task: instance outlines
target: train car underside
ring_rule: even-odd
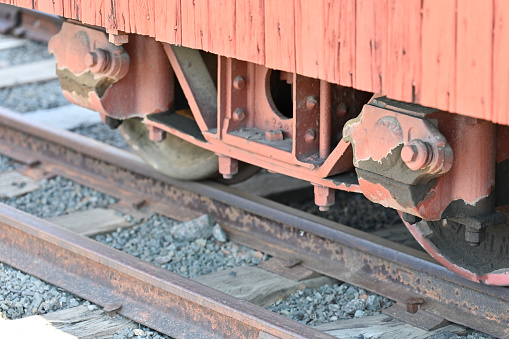
[[[421,245],[438,261],[453,271],[471,280],[494,285],[509,285],[509,231],[504,206],[509,204],[506,185],[509,172],[508,127],[487,121],[393,100],[383,96],[292,73],[270,69],[261,65],[158,42],[151,38],[138,35],[107,34],[103,31],[67,21],[48,46],[58,61],[57,71],[65,96],[73,103],[98,111],[112,128],[120,126],[127,140],[146,161],[160,171],[175,178],[193,180],[210,177],[219,172],[226,179],[249,175],[254,170],[249,164],[309,181],[315,186],[315,203],[323,210],[334,205],[334,190],[362,193],[372,201],[398,210],[408,228]]]

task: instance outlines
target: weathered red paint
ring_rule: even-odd
[[[163,112],[169,109],[173,102],[173,73],[162,45],[153,39],[134,35],[130,37],[129,42],[123,46],[116,46],[108,41],[108,37],[104,32],[70,23],[64,23],[60,32],[52,38],[49,44],[49,50],[57,57],[57,68],[65,96],[70,102],[86,107],[117,119],[124,119],[132,117],[141,117],[151,113]]]
[[[509,123],[507,112],[507,92],[509,40],[506,23],[509,19],[506,2],[502,0],[486,3],[481,1],[427,0],[349,0],[319,1],[311,6],[301,0],[270,1],[260,0],[237,0],[223,1],[220,5],[213,1],[176,1],[142,0],[134,1],[120,0],[107,4],[100,0],[92,0],[84,4],[75,0],[53,1],[0,0],[2,2],[64,16],[89,24],[154,37],[160,41],[201,49],[278,69],[321,79],[362,90],[382,93],[396,100],[403,100],[501,123]]]

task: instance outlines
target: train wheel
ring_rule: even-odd
[[[404,221],[405,225],[420,244],[434,259],[452,271],[470,280],[486,284],[505,286],[509,285],[509,229],[506,224],[489,227],[484,231],[484,240],[477,246],[473,246],[465,240],[465,226],[449,220],[443,221],[428,221],[422,220],[414,224]]]
[[[119,128],[125,140],[138,155],[147,163],[158,171],[172,178],[183,180],[199,180],[208,178],[217,174],[218,170],[218,161],[217,157],[214,153],[199,147],[169,133],[166,134],[166,139],[158,143],[150,140],[148,131],[146,127],[139,119],[134,118],[123,121]]]
[[[124,138],[131,148],[148,164],[160,172],[170,177],[181,180],[200,180],[209,178],[213,178],[217,181],[227,185],[232,185],[246,180],[258,172],[260,168],[244,162],[239,162],[239,172],[230,179],[223,179],[218,172],[218,161],[217,157],[214,153],[199,147],[169,133],[167,133],[164,141],[160,142],[155,142],[150,140],[148,131],[146,127],[139,119],[134,118],[123,121],[119,128]]]

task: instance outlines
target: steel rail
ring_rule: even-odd
[[[452,273],[432,261],[427,255],[333,222],[295,210],[268,200],[213,183],[181,182],[170,179],[149,168],[133,155],[70,133],[28,122],[18,115],[4,111],[0,113],[0,152],[16,159],[32,159],[40,161],[44,166],[52,171],[115,196],[126,196],[132,199],[144,199],[151,208],[161,213],[178,218],[190,211],[210,214],[227,230],[231,239],[283,258],[299,258],[304,266],[322,273],[364,288],[403,303],[410,297],[419,297],[424,299],[419,312],[426,311],[457,323],[500,337],[509,337],[509,289],[474,283]]]
[[[45,13],[34,10],[17,7],[5,4],[0,4],[0,34],[11,34],[28,39],[47,43],[52,36],[59,32],[64,19],[55,15]]]

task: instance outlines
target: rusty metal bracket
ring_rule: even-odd
[[[217,91],[205,63],[198,50],[194,50],[189,48],[176,46],[168,44],[164,44],[164,49],[182,89],[187,99],[191,110],[198,125],[202,131],[208,131],[217,127]]]
[[[108,41],[108,36],[102,31],[69,22],[65,22],[59,34],[50,39],[48,47],[50,51],[57,58],[57,72],[64,95],[70,102],[99,112],[112,118],[121,120],[133,117],[142,117],[148,114],[167,111],[173,103],[174,92],[173,81],[173,73],[161,43],[157,42],[152,38],[135,35],[131,37],[130,41],[122,46],[116,46]]]

